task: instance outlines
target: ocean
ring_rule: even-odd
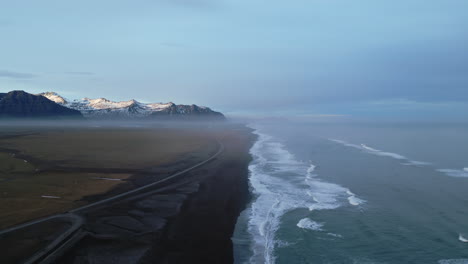
[[[233,238],[235,263],[288,263],[416,263],[457,264],[468,263],[468,124],[394,123],[321,123],[263,122],[251,124],[259,138],[250,150],[253,159],[249,167],[249,176],[252,200],[238,220]]]

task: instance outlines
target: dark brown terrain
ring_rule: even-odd
[[[14,136],[6,130],[0,140],[4,158],[14,165],[5,170],[3,192],[8,194],[10,200],[2,205],[4,226],[86,205],[158,181],[194,165],[218,153],[214,159],[203,165],[148,189],[105,204],[71,212],[85,220],[67,244],[67,248],[54,249],[54,257],[40,257],[51,263],[233,263],[233,255],[231,238],[237,218],[249,199],[248,184],[248,164],[250,160],[249,149],[254,139],[249,129],[241,126],[221,125],[207,129],[202,126],[187,128],[98,128],[31,131],[24,129]],[[19,250],[25,247],[32,252],[51,239],[50,235],[31,243],[21,238],[23,230],[16,236],[11,234],[2,242],[19,244],[13,248]],[[46,199],[41,197],[44,193],[61,199]],[[61,225],[71,225],[65,221],[61,221]],[[22,203],[13,207],[12,202]],[[0,236],[0,245],[5,237]],[[29,162],[17,161],[23,158]]]

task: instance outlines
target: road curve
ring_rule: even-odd
[[[102,200],[68,211],[70,213],[78,213],[87,209],[97,206],[124,198],[131,195],[145,190],[172,179],[186,173],[207,163],[211,161],[221,154],[224,150],[224,146],[221,142],[217,141],[219,147],[217,152],[209,158],[193,166],[182,171],[178,172],[163,179],[149,184],[117,195],[106,199]]]
[[[129,191],[80,207],[69,211],[65,213],[53,215],[8,228],[0,231],[0,237],[5,234],[33,225],[57,218],[68,218],[74,220],[71,228],[52,242],[45,248],[41,250],[29,258],[25,263],[33,263],[42,258],[46,257],[52,253],[55,253],[56,250],[49,252],[52,250],[58,245],[68,238],[70,234],[78,230],[84,222],[84,220],[79,214],[79,213],[91,208],[95,207],[116,201],[120,199],[127,198],[134,194],[140,193],[157,185],[168,181],[182,175],[203,165],[217,158],[225,149],[224,145],[218,140],[216,140],[218,144],[218,151],[207,159],[188,168],[167,177],[163,179]]]

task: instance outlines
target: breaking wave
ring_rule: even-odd
[[[311,164],[307,170],[307,178],[309,178],[309,179],[313,177],[318,176],[314,173],[316,166],[312,164]]]
[[[460,233],[458,238],[459,240],[460,241],[464,243],[468,243],[468,239],[466,238],[461,234]]]
[[[282,215],[294,209],[301,208],[312,210],[331,210],[347,204],[356,205],[362,204],[364,200],[358,198],[350,190],[339,185],[322,181],[315,172],[316,166],[297,160],[294,155],[287,150],[285,146],[277,141],[271,136],[255,131],[259,138],[250,150],[253,160],[249,166],[250,175],[249,179],[255,198],[249,209],[248,231],[252,239],[252,256],[249,263],[275,263],[275,256],[274,249],[284,244],[276,238],[276,232],[280,227]],[[315,222],[305,217],[297,223],[297,227],[314,230],[319,230],[323,224]]]
[[[321,231],[324,224],[313,221],[308,218],[303,218],[305,219],[301,219],[297,224],[297,227],[304,229],[312,230],[317,231]]]
[[[444,173],[449,176],[454,177],[468,177],[468,172],[467,168],[462,168],[464,169],[438,169],[438,171]]]
[[[402,155],[396,153],[388,152],[376,149],[363,144],[358,145],[335,139],[329,139],[330,141],[341,144],[345,146],[355,148],[370,154],[372,154],[380,156],[390,157],[399,160],[404,161],[406,162],[401,164],[406,165],[412,165],[421,166],[430,165],[431,163],[419,161],[415,161],[408,158]]]
[[[361,199],[356,197],[357,196],[351,196],[347,198],[349,199],[348,200],[350,204],[354,206],[358,206],[364,203],[365,201]]]
[[[420,161],[415,161],[408,158],[402,155],[394,153],[382,151],[368,146],[364,144],[358,145],[335,139],[329,139],[330,141],[341,144],[345,146],[355,148],[368,153],[380,156],[385,156],[393,158],[399,160],[404,161],[401,165],[416,166],[427,166],[432,165],[432,163]],[[468,167],[460,169],[437,169],[437,171],[441,172],[449,176],[454,177],[468,177]]]
[[[444,260],[439,260],[438,263],[441,264],[468,264],[468,259],[442,259]]]

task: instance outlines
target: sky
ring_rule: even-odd
[[[288,115],[323,118],[425,119],[468,120],[468,0],[291,0],[287,1],[265,0],[82,0],[78,1],[26,0],[10,1],[0,0],[0,92],[23,90],[34,93],[53,91],[71,99],[105,97],[112,100],[136,99],[145,102],[169,102],[204,105],[231,115],[283,116]]]

